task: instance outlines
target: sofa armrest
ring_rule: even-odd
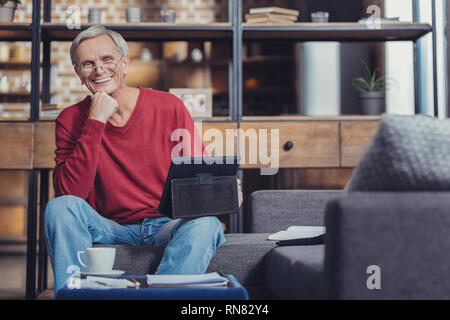
[[[325,256],[325,291],[329,294],[328,298],[337,299],[450,299],[450,279],[448,275],[450,268],[450,192],[419,192],[401,193],[355,192],[329,202],[326,208],[326,226],[327,230]]]
[[[262,191],[257,191],[252,193],[249,198],[249,210],[248,214],[249,222],[249,228],[251,233],[271,233],[283,230],[292,225],[307,225],[316,226],[324,224],[324,212],[326,204],[331,199],[342,196],[345,192],[336,190],[275,190],[266,190]]]

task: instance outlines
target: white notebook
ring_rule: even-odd
[[[275,233],[268,236],[268,240],[278,241],[283,240],[297,239],[306,238],[313,238],[325,234],[325,227],[321,226],[290,226],[287,230],[279,231]]]
[[[223,286],[228,285],[229,279],[223,276],[216,272],[209,273],[196,275],[159,275],[147,274],[147,284],[150,286],[204,286]]]

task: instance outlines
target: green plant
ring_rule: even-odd
[[[19,0],[0,0],[0,2],[2,5],[6,4],[6,2],[10,1],[15,2],[19,4],[21,4],[21,1]]]
[[[372,92],[383,91],[388,89],[388,83],[387,79],[383,76],[377,76],[377,70],[371,71],[367,64],[363,61],[365,72],[364,76],[355,78],[351,81],[354,89],[359,92]]]

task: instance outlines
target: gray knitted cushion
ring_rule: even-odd
[[[440,120],[422,115],[411,116],[393,115],[384,114],[380,121],[379,128],[372,141],[368,146],[352,174],[346,190],[352,191],[450,191],[450,119]]]

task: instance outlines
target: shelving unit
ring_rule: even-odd
[[[229,45],[229,59],[224,64],[228,66],[228,85],[229,117],[215,117],[204,122],[204,126],[224,130],[228,128],[269,128],[277,126],[284,130],[280,135],[280,139],[294,140],[294,149],[290,151],[283,147],[286,141],[280,141],[281,150],[280,167],[331,168],[348,168],[353,166],[363,144],[370,138],[376,128],[379,117],[344,116],[340,117],[306,117],[302,116],[258,117],[243,117],[243,63],[258,63],[259,58],[243,60],[243,42],[248,40],[263,41],[339,41],[344,42],[413,41],[415,50],[415,70],[417,74],[417,40],[433,30],[432,26],[418,23],[382,24],[380,29],[370,30],[366,25],[357,23],[331,23],[327,24],[299,23],[292,25],[249,25],[242,22],[242,0],[229,0],[229,23],[197,24],[180,24],[142,23],[137,25],[123,24],[106,24],[107,27],[122,34],[127,41],[226,41]],[[29,147],[34,153],[28,163],[25,159],[20,168],[29,170],[29,176],[27,226],[27,277],[26,298],[32,299],[36,297],[36,255],[38,196],[40,205],[39,218],[42,222],[44,211],[44,205],[48,199],[48,193],[39,191],[48,190],[50,163],[52,159],[54,125],[52,121],[40,117],[39,92],[42,92],[42,103],[50,103],[50,42],[55,41],[71,41],[80,30],[69,30],[65,24],[51,22],[51,0],[43,0],[43,23],[40,23],[41,1],[33,1],[33,24],[0,24],[0,40],[5,41],[32,41],[30,116],[28,121],[0,123],[6,133],[18,126],[17,134],[29,134],[29,140],[23,142],[25,149]],[[230,217],[230,232],[242,232],[242,215]],[[38,272],[38,292],[42,291],[45,286],[44,266]],[[39,266],[44,264],[43,237],[40,237]],[[42,88],[39,79],[41,42],[43,46],[42,65]],[[324,138],[311,143],[301,135],[308,134],[311,139]],[[16,136],[9,136],[11,146],[17,147],[14,141]],[[90,24],[82,24],[81,30],[88,28]],[[5,166],[12,164],[9,158],[5,160]],[[305,148],[309,153],[305,155],[301,148]],[[42,235],[42,224],[39,233]],[[415,85],[417,91],[417,75]]]
[[[33,27],[31,24],[19,23],[0,23],[0,41],[7,41],[32,42],[32,33]],[[12,90],[14,91],[0,92],[0,104],[11,103],[29,103],[30,101],[31,93],[25,90]],[[27,70],[31,70],[31,61],[15,60],[11,59],[7,61],[0,61],[0,72],[10,72]],[[28,116],[21,114],[17,115],[17,110],[15,110],[11,118],[17,120],[28,120]],[[23,110],[30,110],[29,106],[23,105],[16,109],[20,108]],[[5,120],[9,120],[9,118],[0,117],[0,121]]]

